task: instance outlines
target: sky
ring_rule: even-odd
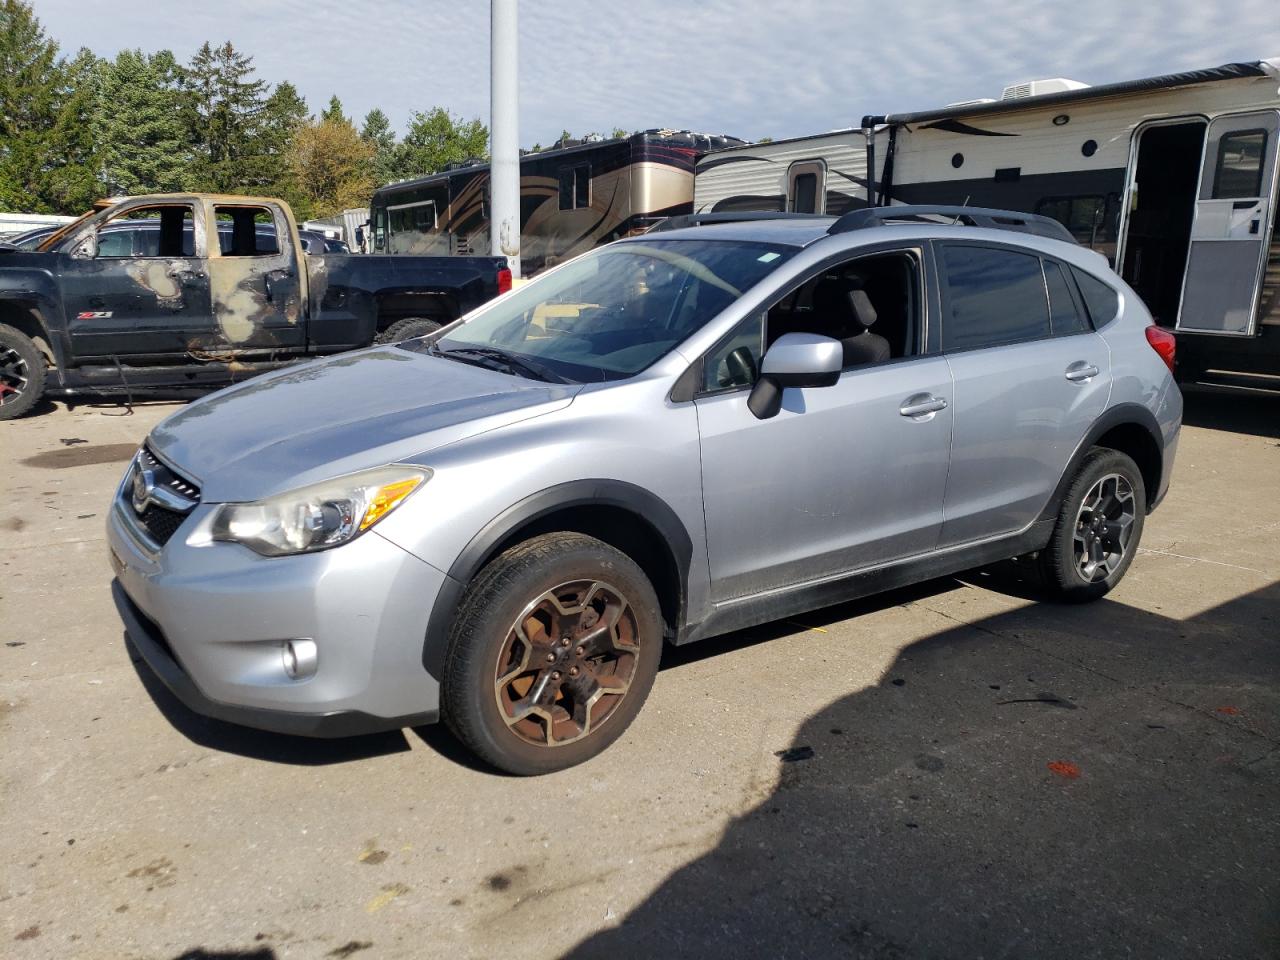
[[[753,139],[797,136],[858,125],[863,115],[924,109],[978,97],[997,97],[1010,82],[1061,76],[1096,84],[1280,55],[1280,21],[1275,0],[1232,0],[1229,17],[1208,0],[956,0],[949,2],[914,0],[628,0],[624,3],[582,0],[521,0],[519,14],[520,144],[551,143],[564,128],[575,134],[666,127]],[[36,15],[68,55],[83,45],[106,57],[124,48],[170,49],[184,62],[204,40],[231,42],[253,58],[260,77],[270,83],[291,80],[317,113],[335,92],[355,119],[380,106],[402,133],[413,111],[442,105],[458,115],[488,122],[489,3],[478,0],[226,0],[196,5],[161,4],[153,0],[34,0]]]

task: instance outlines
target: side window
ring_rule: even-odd
[[[1111,286],[1073,266],[1072,271],[1095,328],[1100,329],[1116,317],[1119,307],[1119,297]]]
[[[218,205],[214,207],[221,255],[225,257],[245,257],[274,255],[280,251],[276,239],[274,216],[269,208],[259,206]]]
[[[559,210],[583,209],[590,206],[590,165],[581,164],[564,168],[560,171],[558,180]]]
[[[1267,132],[1261,129],[1228,132],[1219,139],[1212,198],[1217,199],[1256,198],[1262,193],[1263,161],[1266,153]]]
[[[105,221],[98,231],[98,258],[145,257],[193,257],[193,209],[190,205],[173,204],[133,208],[122,214]]]
[[[706,355],[703,365],[703,380],[700,392],[707,393],[748,387],[754,384],[760,369],[764,314],[757,314],[741,322],[728,338]]]
[[[766,343],[770,344],[785,333],[798,332],[815,333],[842,341],[845,369],[911,356],[919,352],[920,328],[920,292],[918,259],[906,251],[868,255],[825,269],[787,294],[768,311],[766,323]]]
[[[1044,198],[1036,204],[1034,211],[1037,215],[1047,216],[1063,224],[1080,244],[1101,253],[1109,258],[1114,257],[1120,207],[1119,194],[1111,193],[1105,196],[1095,195]]]
[[[1047,337],[1052,333],[1040,258],[1035,256],[1004,249],[952,244],[944,244],[941,249],[947,291],[942,328],[942,349],[951,351],[996,346]]]
[[[1088,331],[1090,327],[1088,319],[1081,314],[1071,293],[1069,285],[1061,265],[1054,261],[1045,260],[1043,265],[1051,312],[1051,327],[1054,335],[1066,335]]]

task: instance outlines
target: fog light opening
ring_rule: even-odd
[[[282,659],[284,672],[290,679],[297,680],[307,679],[315,674],[317,663],[317,648],[313,640],[293,640],[285,642],[282,646]]]

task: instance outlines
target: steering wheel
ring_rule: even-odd
[[[755,360],[749,347],[745,346],[740,346],[729,353],[725,358],[725,364],[728,375],[728,380],[725,386],[736,385],[749,385],[754,383],[757,377],[757,370]]]

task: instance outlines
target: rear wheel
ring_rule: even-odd
[[[43,354],[31,339],[13,327],[0,324],[0,420],[8,420],[23,416],[31,410],[43,395],[45,382],[46,366]]]
[[[404,340],[425,336],[440,329],[442,324],[436,321],[424,318],[405,318],[390,325],[376,337],[375,343],[380,344],[394,343]]]
[[[1124,577],[1138,549],[1146,512],[1145,489],[1141,473],[1134,461],[1125,454],[1111,449],[1097,448],[1087,456],[1063,500],[1050,543],[1039,555],[1038,564],[1041,583],[1053,598],[1071,602],[1085,602],[1103,597]]]
[[[458,738],[490,765],[520,775],[542,774],[569,767],[595,756],[617,739],[638,713],[655,678],[664,640],[658,596],[642,571],[630,558],[597,539],[574,533],[545,534],[509,549],[484,568],[466,592],[457,612],[446,661],[442,697],[443,717]]]

